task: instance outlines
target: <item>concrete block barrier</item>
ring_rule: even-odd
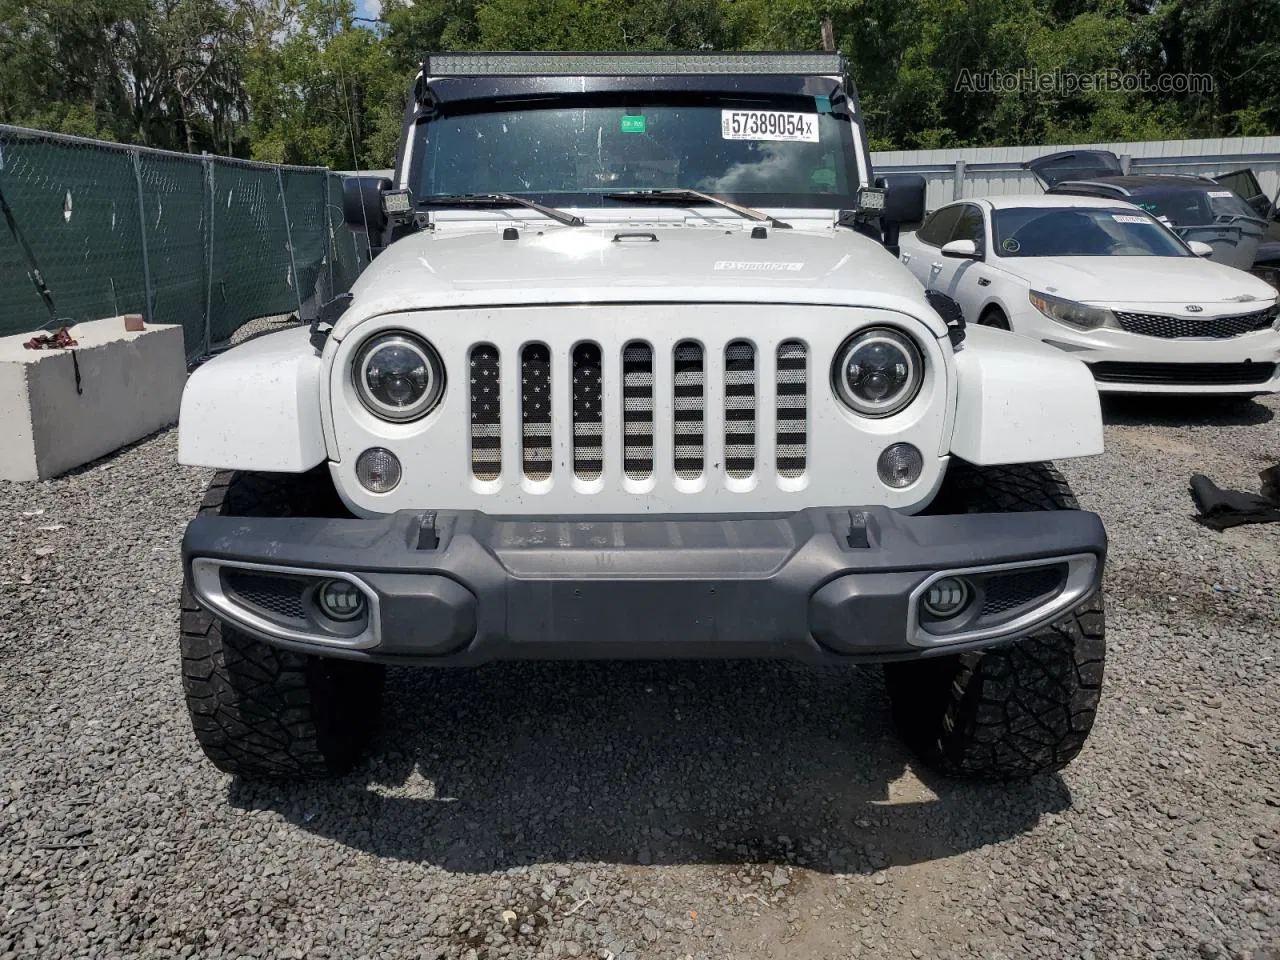
[[[179,325],[146,325],[142,330],[127,330],[124,316],[80,323],[67,329],[78,345],[70,348],[28,349],[23,345],[35,335],[30,333],[0,338],[0,479],[22,481],[45,480],[98,458],[176,421],[186,376],[183,330]]]

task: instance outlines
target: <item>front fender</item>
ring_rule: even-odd
[[[178,434],[178,461],[184,465],[229,469],[297,473],[311,469],[326,459],[320,405],[321,361],[309,341],[309,332],[304,326],[256,337],[203,364],[189,377],[182,397]]]
[[[968,326],[964,343],[954,356],[958,378],[957,405],[950,447],[951,453],[978,466],[1023,463],[1095,455],[1103,452],[1103,433],[1099,394],[1086,364],[1042,343],[1007,332],[978,326]]]

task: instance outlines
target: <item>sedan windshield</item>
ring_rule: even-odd
[[[996,254],[1003,257],[1140,256],[1192,256],[1183,244],[1161,224],[1146,214],[1129,209],[1027,207],[993,210],[993,247]]]
[[[410,188],[419,202],[450,195],[507,193],[558,206],[614,206],[624,202],[605,195],[637,190],[672,189],[696,190],[748,206],[851,207],[858,185],[852,125],[847,118],[817,110],[814,98],[782,97],[745,101],[713,97],[652,100],[629,94],[625,100],[563,97],[537,102],[487,104],[485,112],[446,114],[418,123],[410,166]],[[688,205],[691,198],[673,198],[673,205]]]
[[[1176,226],[1199,226],[1239,217],[1257,220],[1257,213],[1228,189],[1162,189],[1144,188],[1129,197],[1128,201],[1158,217],[1165,217]]]

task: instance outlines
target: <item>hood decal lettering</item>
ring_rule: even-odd
[[[723,260],[714,262],[714,270],[719,271],[784,272],[800,272],[804,266],[804,262],[754,261],[737,261]]]

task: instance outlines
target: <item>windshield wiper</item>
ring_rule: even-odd
[[[768,222],[772,227],[787,229],[791,228],[791,224],[777,219],[768,214],[753,208],[742,206],[713,195],[690,189],[679,188],[673,189],[638,190],[605,194],[606,199],[639,202],[655,202],[675,200],[698,200],[725,208],[745,218],[755,221]]]
[[[477,194],[439,195],[422,198],[416,202],[425,205],[483,206],[497,207],[515,205],[525,207],[568,226],[584,226],[585,222],[581,217],[517,196],[504,193],[475,193]]]

